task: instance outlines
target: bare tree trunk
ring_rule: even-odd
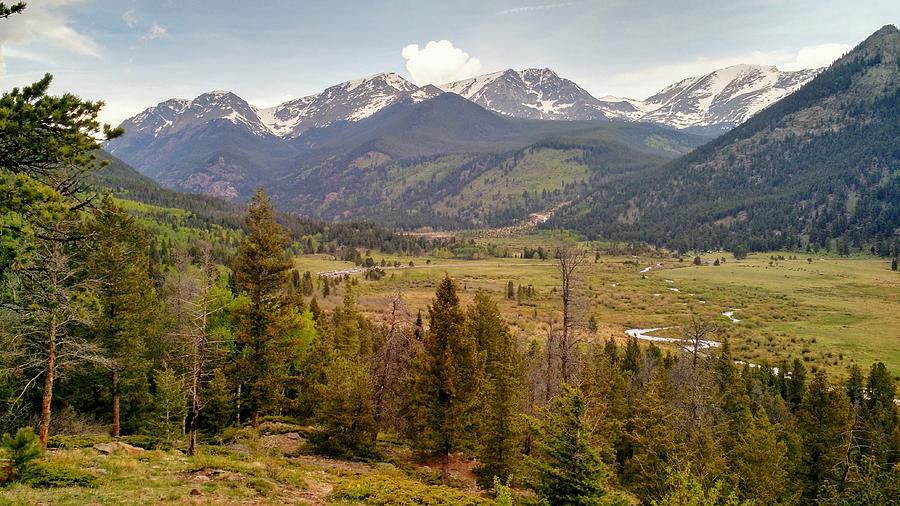
[[[584,251],[578,248],[570,247],[561,247],[557,252],[557,268],[561,278],[562,320],[562,331],[560,345],[560,357],[561,379],[563,383],[571,383],[573,377],[576,345],[573,334],[575,319],[573,312],[574,306],[575,291],[577,287],[579,271],[587,258]]]
[[[120,381],[118,365],[115,365],[112,370],[112,393],[113,397],[112,402],[112,422],[111,435],[114,437],[120,437]]]
[[[42,409],[39,430],[39,436],[42,447],[46,448],[49,438],[49,428],[51,413],[51,405],[56,365],[56,351],[57,317],[55,311],[51,313],[51,317],[48,335],[47,362],[47,366],[43,396],[42,401]]]
[[[449,449],[445,448],[442,454],[442,463],[441,476],[442,484],[447,485],[449,478],[449,460],[450,458]]]
[[[552,320],[548,324],[548,336],[546,346],[546,357],[545,390],[544,404],[548,404],[553,395],[555,376],[553,365],[553,352],[555,344],[555,336],[552,325]]]

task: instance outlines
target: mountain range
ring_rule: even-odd
[[[108,145],[109,151],[167,187],[243,200],[258,186],[265,186],[281,209],[327,220],[373,219],[396,228],[509,226],[551,209],[559,211],[546,225],[574,228],[594,237],[647,241],[685,249],[699,247],[770,249],[808,244],[820,247],[838,239],[859,244],[871,237],[889,238],[898,233],[898,113],[897,29],[887,25],[828,68],[785,73],[772,66],[737,65],[675,83],[643,101],[605,97],[598,100],[574,83],[547,69],[509,70],[439,86],[418,87],[395,74],[382,74],[333,86],[318,94],[260,110],[229,91],[210,92],[191,100],[170,99],[124,122],[126,134]]]
[[[132,137],[161,137],[174,134],[191,125],[223,119],[242,126],[258,136],[296,137],[313,128],[319,128],[341,121],[358,121],[402,100],[423,101],[445,92],[455,93],[491,111],[513,118],[574,121],[581,120],[617,120],[653,122],[678,128],[699,127],[732,128],[768,105],[793,92],[816,75],[821,69],[784,72],[773,66],[737,65],[674,83],[643,101],[608,96],[598,99],[572,81],[561,77],[549,69],[506,70],[437,86],[429,85],[419,87],[395,73],[384,73],[331,86],[320,93],[288,101],[273,107],[258,109],[231,92],[215,91],[203,94],[192,100],[171,99],[149,108],[121,124]]]
[[[690,129],[705,129],[703,135],[716,134],[738,123],[772,101],[792,91],[819,71],[781,72],[773,67],[737,66],[676,83],[643,102],[627,99],[596,99],[578,85],[548,69],[509,70],[442,85],[420,87],[391,72],[337,84],[317,94],[292,100],[270,108],[258,108],[229,91],[212,91],[191,99],[169,99],[123,122],[126,135],[108,144],[107,150],[168,187],[230,198],[245,198],[255,185],[265,185],[285,171],[299,176],[330,157],[336,157],[384,135],[391,127],[367,120],[387,109],[409,110],[409,106],[430,101],[443,94],[454,94],[497,115],[478,115],[479,122],[458,125],[461,137],[439,136],[406,152],[371,152],[370,157],[395,160],[409,156],[431,156],[463,152],[479,152],[521,148],[548,135],[583,128],[578,121],[643,122],[651,118],[653,123]],[[427,115],[428,107],[422,107],[422,122],[443,131],[447,126],[445,119]],[[455,111],[448,119],[475,112],[457,100]],[[479,128],[498,132],[493,136],[468,136]],[[501,118],[540,121],[548,124],[502,122]],[[416,128],[407,139],[422,139],[422,129]],[[398,114],[380,115],[397,123]]]

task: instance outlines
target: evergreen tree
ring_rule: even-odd
[[[121,422],[120,411],[126,412],[125,426],[133,431],[141,427],[140,415],[149,399],[149,362],[147,358],[147,341],[156,331],[156,297],[154,287],[147,270],[149,243],[146,230],[130,215],[106,195],[97,210],[93,230],[97,238],[87,263],[89,277],[98,280],[98,296],[102,309],[93,322],[92,333],[98,337],[110,361],[110,384],[112,420],[111,434],[117,438],[120,434]],[[125,403],[124,409],[120,409],[123,395]]]
[[[160,369],[155,372],[154,379],[155,391],[152,398],[153,413],[150,424],[152,433],[171,443],[178,437],[183,434],[183,429],[188,411],[188,400],[185,394],[186,390],[183,383],[178,377],[173,369],[169,367],[164,363]]]
[[[440,458],[442,465],[442,480],[446,482],[449,472],[449,454],[471,446],[473,442],[473,408],[479,380],[479,363],[475,340],[466,334],[466,319],[457,295],[455,283],[447,276],[438,286],[435,298],[429,309],[430,326],[424,337],[423,348],[410,379],[409,396],[404,407],[408,435],[418,450],[425,455]]]
[[[287,240],[280,226],[275,222],[273,206],[262,190],[258,190],[252,200],[246,220],[248,232],[241,244],[233,268],[237,287],[248,301],[237,309],[237,341],[239,357],[235,364],[235,375],[242,382],[242,392],[253,426],[258,427],[260,414],[274,407],[280,395],[282,378],[293,351],[287,332],[291,327],[295,310],[291,297],[286,291],[291,264],[286,257],[285,250]]]
[[[370,372],[368,364],[356,357],[337,350],[324,371],[324,381],[317,389],[319,400],[316,412],[316,419],[322,430],[314,437],[314,443],[320,451],[329,454],[347,457],[352,456],[363,457],[372,455],[375,447],[375,436],[377,432]]]
[[[322,383],[317,386],[319,401],[316,414],[316,420],[322,429],[314,441],[319,450],[326,453],[344,456],[367,456],[373,453],[377,429],[370,367],[366,360],[367,350],[361,343],[368,341],[361,328],[361,318],[356,309],[352,289],[348,282],[345,290],[343,307],[335,309],[331,327],[332,339],[324,354],[327,363]]]
[[[540,420],[535,428],[537,456],[531,460],[534,476],[530,486],[540,498],[550,504],[559,505],[595,505],[605,495],[604,484],[606,472],[598,453],[591,447],[590,430],[585,419],[586,409],[584,399],[579,391],[567,384],[563,384],[561,392],[542,411]]]
[[[827,381],[824,371],[819,370],[814,376],[805,396],[797,411],[797,424],[803,443],[802,469],[804,480],[804,498],[808,501],[815,500],[827,481],[840,480],[846,467],[847,441],[851,426],[849,402],[843,390],[831,388]]]
[[[501,316],[498,306],[484,291],[478,291],[467,313],[469,333],[479,346],[484,358],[484,378],[479,404],[479,464],[475,471],[483,487],[489,487],[495,477],[504,482],[508,481],[519,460],[519,443],[521,439],[521,427],[518,419],[522,406],[522,384],[523,364],[508,326]]]

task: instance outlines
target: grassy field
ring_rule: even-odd
[[[813,256],[776,253],[786,259],[772,262],[770,254],[756,254],[738,262],[729,254],[705,255],[703,265],[694,266],[691,258],[678,259],[661,253],[653,255],[602,255],[596,262],[592,254],[582,276],[582,298],[586,301],[583,319],[593,314],[600,324],[596,335],[585,331],[586,339],[624,338],[626,328],[671,327],[656,334],[678,338],[681,326],[693,313],[718,323],[717,340],[729,338],[737,359],[758,363],[802,358],[810,368],[824,367],[840,375],[854,362],[866,369],[874,361],[884,361],[895,375],[900,372],[900,274],[890,271],[890,262],[869,256],[842,258],[834,256]],[[478,289],[489,290],[500,303],[501,309],[521,340],[544,337],[548,322],[558,322],[560,306],[555,289],[559,283],[554,260],[503,258],[466,261],[427,257],[412,258],[415,267],[408,267],[409,258],[385,257],[387,261],[399,260],[403,267],[389,270],[381,281],[359,281],[357,290],[362,308],[376,318],[386,314],[386,298],[400,291],[412,310],[426,310],[439,279],[446,273],[459,281],[463,303],[469,302]],[[544,234],[522,237],[485,239],[519,252],[522,246],[551,248],[574,239],[568,235]],[[352,267],[351,263],[339,262],[319,255],[296,258],[297,269],[317,272]],[[507,282],[536,288],[536,297],[520,301],[505,299]],[[327,308],[340,302],[340,290],[323,302]],[[383,257],[377,252],[371,252],[377,263]],[[720,266],[712,265],[716,257],[724,259]],[[731,311],[737,323],[722,314]]]
[[[331,459],[311,454],[305,438],[307,427],[268,422],[261,425],[259,433],[248,428],[237,431],[220,445],[203,445],[194,457],[184,455],[184,441],[176,441],[174,448],[163,450],[145,450],[133,447],[106,453],[93,448],[94,443],[109,441],[109,436],[56,438],[52,443],[62,443],[66,447],[50,449],[41,465],[57,482],[51,485],[17,483],[0,488],[0,504],[19,505],[48,504],[59,505],[103,504],[108,505],[166,504],[373,504],[472,505],[493,503],[475,487],[470,461],[454,460],[449,486],[440,485],[439,470],[413,463],[408,451],[391,441],[379,441],[380,459],[366,463]],[[80,486],[58,483],[60,479],[77,477]]]

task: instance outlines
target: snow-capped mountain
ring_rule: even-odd
[[[644,101],[608,96],[597,99],[573,82],[560,77],[548,69],[507,70],[442,85],[441,89],[459,94],[487,108],[503,115],[531,119],[572,120],[612,119],[632,121],[655,122],[678,128],[718,126],[725,129],[738,125],[760,110],[791,93],[817,75],[823,69],[814,69],[791,72],[780,71],[775,66],[737,65],[699,76],[685,79],[669,86]]]
[[[384,73],[342,83],[328,88],[320,93],[292,100],[273,107],[260,109],[248,103],[233,93],[225,91],[215,91],[203,94],[192,100],[180,99],[171,99],[154,106],[123,122],[128,137],[160,138],[175,134],[190,127],[204,125],[217,120],[225,120],[245,128],[255,135],[262,136],[294,137],[312,128],[322,127],[340,121],[359,121],[403,99],[419,101],[434,97],[443,92],[434,86],[418,87],[395,73]],[[114,142],[111,148],[114,152],[118,142]]]
[[[742,123],[764,108],[792,93],[819,74],[824,69],[811,69],[796,71],[781,71],[774,66],[746,65],[735,65],[700,76],[685,79],[669,86],[637,105],[643,111],[637,120],[661,123],[678,128],[719,125],[726,129]]]
[[[206,93],[192,100],[172,99],[156,105],[125,121],[126,138],[112,143],[109,147],[113,153],[123,145],[176,135],[192,127],[207,125],[218,120],[229,122],[259,137],[295,138],[310,129],[323,127],[341,121],[359,121],[402,100],[423,101],[445,92],[452,92],[501,115],[519,118],[550,120],[614,120],[656,122],[677,128],[702,127],[732,128],[770,104],[788,95],[817,75],[821,69],[786,72],[771,66],[737,65],[674,83],[644,101],[608,96],[598,99],[572,81],[561,77],[549,69],[506,70],[442,85],[419,87],[395,73],[383,73],[331,86],[320,93],[292,100],[270,108],[256,108],[231,92],[217,91]]]
[[[488,109],[507,116],[530,119],[559,120],[583,120],[606,119],[619,116],[606,113],[602,103],[572,81],[561,77],[549,69],[530,68],[520,71],[510,69],[450,83],[439,86],[442,90],[458,94]]]
[[[357,121],[367,117],[403,99],[423,100],[435,96],[440,93],[439,89],[430,86],[421,88],[394,73],[384,73],[335,85],[318,94],[289,101],[274,107],[258,110],[259,117],[272,133],[284,137],[294,137],[309,129],[326,126],[337,121]]]
[[[126,120],[122,125],[130,135],[159,137],[174,134],[193,126],[219,120],[226,120],[245,127],[251,132],[257,135],[266,135],[270,133],[269,127],[260,120],[257,109],[233,93],[226,91],[212,91],[201,95],[192,100],[178,99],[171,99],[149,108],[135,116]]]

